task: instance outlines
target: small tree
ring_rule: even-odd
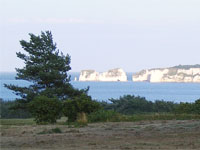
[[[56,43],[53,42],[53,38],[51,32],[47,31],[45,32],[41,32],[41,35],[37,36],[33,34],[29,34],[30,36],[30,41],[21,40],[20,43],[22,47],[26,53],[22,53],[20,52],[16,53],[18,57],[24,61],[25,65],[22,69],[16,68],[17,74],[16,79],[19,79],[28,81],[32,84],[28,87],[23,87],[14,85],[10,85],[4,84],[8,89],[13,90],[16,94],[22,97],[18,99],[18,104],[15,108],[29,108],[27,104],[33,100],[35,96],[43,95],[50,98],[57,97],[60,101],[74,96],[80,95],[87,92],[87,90],[80,90],[74,89],[72,85],[69,82],[71,77],[66,73],[71,69],[70,65],[70,56],[67,54],[66,56],[59,52],[56,46]]]
[[[84,113],[89,114],[98,110],[101,108],[100,104],[97,102],[92,100],[91,97],[85,94],[83,94],[80,96],[74,97],[70,99],[67,99],[63,104],[63,113],[67,118],[68,116],[68,122],[72,122],[76,121],[79,114]]]
[[[29,106],[31,112],[33,117],[35,118],[36,123],[40,124],[43,123],[56,123],[56,121],[59,117],[60,119],[62,106],[61,100],[60,102],[57,98],[49,98],[45,96],[38,96],[34,98],[33,101],[30,102],[28,106]]]

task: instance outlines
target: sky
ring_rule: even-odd
[[[87,69],[93,69],[100,72],[115,68],[121,68],[128,72],[135,72],[143,69],[169,67],[181,64],[186,65],[200,64],[200,0],[0,0],[0,71],[15,71],[15,68],[22,68],[24,65],[23,61],[16,57],[16,52],[24,52],[19,43],[20,40],[29,40],[29,32],[38,35],[43,31],[50,30],[59,50],[71,56],[71,66],[73,72],[78,72]]]

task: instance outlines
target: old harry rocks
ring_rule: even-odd
[[[82,70],[79,77],[79,81],[127,81],[127,76],[125,72],[121,69],[119,68],[115,68],[117,69],[113,69],[106,71],[108,72],[103,72],[101,73],[97,72],[94,70]]]

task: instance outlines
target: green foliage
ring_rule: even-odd
[[[195,101],[195,107],[194,105],[195,109],[195,113],[200,114],[200,99],[199,99]]]
[[[3,101],[1,98],[0,100],[0,118],[8,118],[6,119],[11,118],[30,118],[31,116],[31,115],[27,110],[23,109],[19,109],[15,110],[11,108],[14,107],[16,105],[16,101]]]
[[[113,110],[114,110],[120,113],[125,114],[132,114],[146,112],[151,112],[153,108],[153,106],[152,102],[148,101],[143,97],[138,97],[140,96],[135,97],[133,94],[133,96],[129,95],[124,95],[126,96],[121,97],[118,99],[111,99],[109,100],[113,103],[109,105],[111,105],[112,106]]]
[[[15,92],[15,94],[21,97],[18,102],[18,105],[16,105],[16,108],[26,108],[28,103],[33,100],[35,96],[43,95],[49,97],[49,98],[56,97],[61,100],[67,99],[67,98],[79,95],[88,91],[86,90],[80,90],[74,89],[72,85],[69,83],[70,79],[67,73],[71,68],[69,64],[71,60],[69,55],[63,55],[63,53],[60,53],[56,46],[56,43],[53,42],[53,38],[51,32],[47,31],[45,32],[41,32],[41,35],[37,36],[33,34],[29,34],[30,36],[30,41],[21,40],[20,43],[25,52],[26,53],[17,52],[17,57],[24,61],[25,66],[21,69],[17,68],[17,75],[16,79],[24,80],[28,81],[33,84],[28,87],[22,87],[15,85],[9,84],[11,85],[5,84],[5,87]]]
[[[176,113],[181,114],[185,113],[186,114],[194,114],[195,112],[195,104],[193,103],[186,103],[188,102],[184,103],[182,102],[176,107],[175,112]]]
[[[91,97],[85,94],[83,94],[80,96],[74,97],[70,99],[66,99],[68,100],[64,101],[63,106],[63,114],[67,117],[69,122],[73,122],[77,120],[77,118],[78,114],[83,112],[87,114],[89,114],[96,111],[100,109],[100,104],[97,102],[92,100]]]
[[[172,102],[168,101],[165,101],[161,100],[163,101],[157,100],[153,103],[153,111],[152,112],[162,113],[167,112],[173,112],[175,108],[176,108],[178,104],[176,104]]]
[[[34,117],[37,124],[52,123],[56,123],[56,120],[61,117],[62,104],[61,103],[57,98],[49,98],[45,96],[37,96],[39,97],[35,97],[29,104],[30,109],[33,116]]]
[[[175,112],[181,114],[179,113],[194,114],[200,114],[200,99],[199,99],[194,102],[196,103],[186,103],[188,102],[184,103],[181,103],[176,107]]]
[[[124,117],[120,114],[112,110],[100,110],[95,112],[94,112],[88,115],[88,118],[89,122],[112,122],[123,121],[124,119]]]
[[[134,114],[151,113],[177,113],[182,114],[180,113],[195,114],[200,113],[200,100],[198,100],[194,103],[182,103],[184,102],[178,103],[171,102],[169,101],[157,100],[154,102],[149,101],[142,97],[137,97],[129,95],[124,95],[126,96],[121,97],[118,99],[110,99],[111,103],[102,102],[101,104],[104,108],[106,110],[113,110],[122,114],[130,115]]]
[[[183,114],[165,113],[155,113],[139,114],[127,115],[123,115],[114,111],[109,111],[101,110],[90,114],[88,117],[89,122],[123,122],[121,121],[130,122],[142,121],[149,120],[147,121],[160,120],[187,120],[196,119],[200,119],[200,115],[196,114]]]

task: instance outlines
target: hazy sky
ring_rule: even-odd
[[[18,41],[24,39],[29,40],[28,33],[39,34],[43,31],[51,30],[55,41],[59,49],[65,54],[69,54],[72,59],[71,65],[73,71],[79,71],[83,69],[94,69],[98,71],[105,71],[114,68],[122,68],[127,72],[134,72],[145,68],[166,67],[182,64],[200,64],[200,0],[0,0],[0,63],[1,61],[0,71],[14,71],[16,67],[21,68],[24,64],[20,59],[16,57],[16,52],[23,51]]]

